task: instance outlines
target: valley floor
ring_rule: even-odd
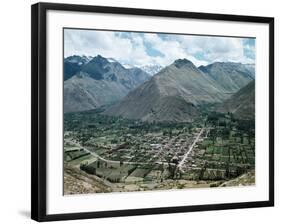
[[[255,184],[255,143],[254,136],[249,130],[250,126],[244,127],[247,122],[235,120],[230,115],[203,116],[191,123],[165,124],[151,124],[104,116],[97,112],[85,112],[81,113],[65,114],[64,131],[64,194],[81,194],[88,193],[136,191],[173,189],[251,185]]]

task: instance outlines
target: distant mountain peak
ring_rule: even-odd
[[[108,63],[108,60],[104,57],[100,56],[102,55],[98,55],[94,57],[93,57],[91,61],[90,62],[107,63]]]
[[[146,72],[152,76],[156,74],[161,70],[164,68],[160,65],[154,64],[150,64],[148,65],[147,65],[140,67],[142,70]]]
[[[102,57],[99,53],[98,55],[93,58],[105,58],[103,57]]]
[[[179,59],[175,60],[173,64],[176,66],[174,67],[181,68],[185,66],[188,66],[195,67],[195,66],[192,62],[185,58],[181,59]]]
[[[69,56],[64,59],[65,62],[66,60],[66,62],[80,65],[88,63],[91,59],[91,58],[84,55],[83,56],[75,55],[71,55],[73,56]]]

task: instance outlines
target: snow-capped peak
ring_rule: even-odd
[[[140,68],[144,71],[152,76],[159,72],[159,71],[163,69],[164,68],[160,65],[156,65],[157,64],[153,65],[149,65],[141,66]]]
[[[67,61],[67,62],[76,64],[80,65],[80,66],[89,62],[93,57],[89,56],[82,55],[82,56],[77,55],[74,55],[70,56],[64,59]]]

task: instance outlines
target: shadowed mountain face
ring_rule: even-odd
[[[221,91],[226,93],[233,94],[246,85],[255,78],[255,69],[254,65],[250,65],[250,64],[247,65],[239,63],[223,62],[215,62],[215,63],[205,66],[200,66],[199,69],[203,72],[209,75],[220,87]]]
[[[233,113],[235,117],[245,119],[254,119],[255,117],[255,81],[253,80],[247,85],[241,89],[220,105],[217,109],[218,112],[222,112],[224,113],[229,112]]]
[[[64,84],[64,112],[70,112],[90,110],[104,105],[113,103],[119,100],[127,94],[131,90],[135,88],[148,79],[150,76],[139,68],[134,68],[126,69],[119,63],[115,61],[111,61],[99,55],[88,61],[82,62],[76,58],[76,60],[68,61],[69,58],[65,59],[65,63],[71,63],[72,67],[65,66],[64,75],[65,79]]]
[[[64,81],[70,78],[74,75],[80,71],[81,71],[82,66],[89,62],[92,58],[90,57],[74,55],[72,56],[70,56],[64,59]]]
[[[149,122],[156,121],[180,122],[187,121],[192,121],[198,114],[197,106],[203,104],[221,102],[226,99],[226,95],[221,91],[221,87],[208,75],[199,70],[194,64],[186,59],[178,59],[171,65],[163,69],[149,80],[131,92],[119,103],[106,110],[104,114],[115,116],[120,116],[131,119],[138,119]]]

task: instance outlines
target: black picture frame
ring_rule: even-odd
[[[32,139],[31,140],[32,145],[31,162],[31,174],[32,178],[31,183],[31,218],[37,221],[44,221],[67,220],[123,216],[186,212],[246,208],[263,207],[274,206],[274,18],[268,17],[261,17],[219,14],[201,13],[178,11],[171,11],[144,9],[95,6],[67,4],[45,3],[32,4],[31,23],[32,27],[31,34],[32,38],[31,51],[31,66],[32,86],[31,93],[32,97],[31,114]],[[269,200],[263,201],[236,203],[215,204],[188,206],[167,207],[106,211],[78,213],[60,214],[47,215],[46,210],[46,131],[47,126],[46,117],[46,50],[46,14],[48,10],[57,10],[81,12],[95,12],[116,14],[164,17],[169,17],[199,19],[222,21],[247,22],[269,24],[269,123]]]

